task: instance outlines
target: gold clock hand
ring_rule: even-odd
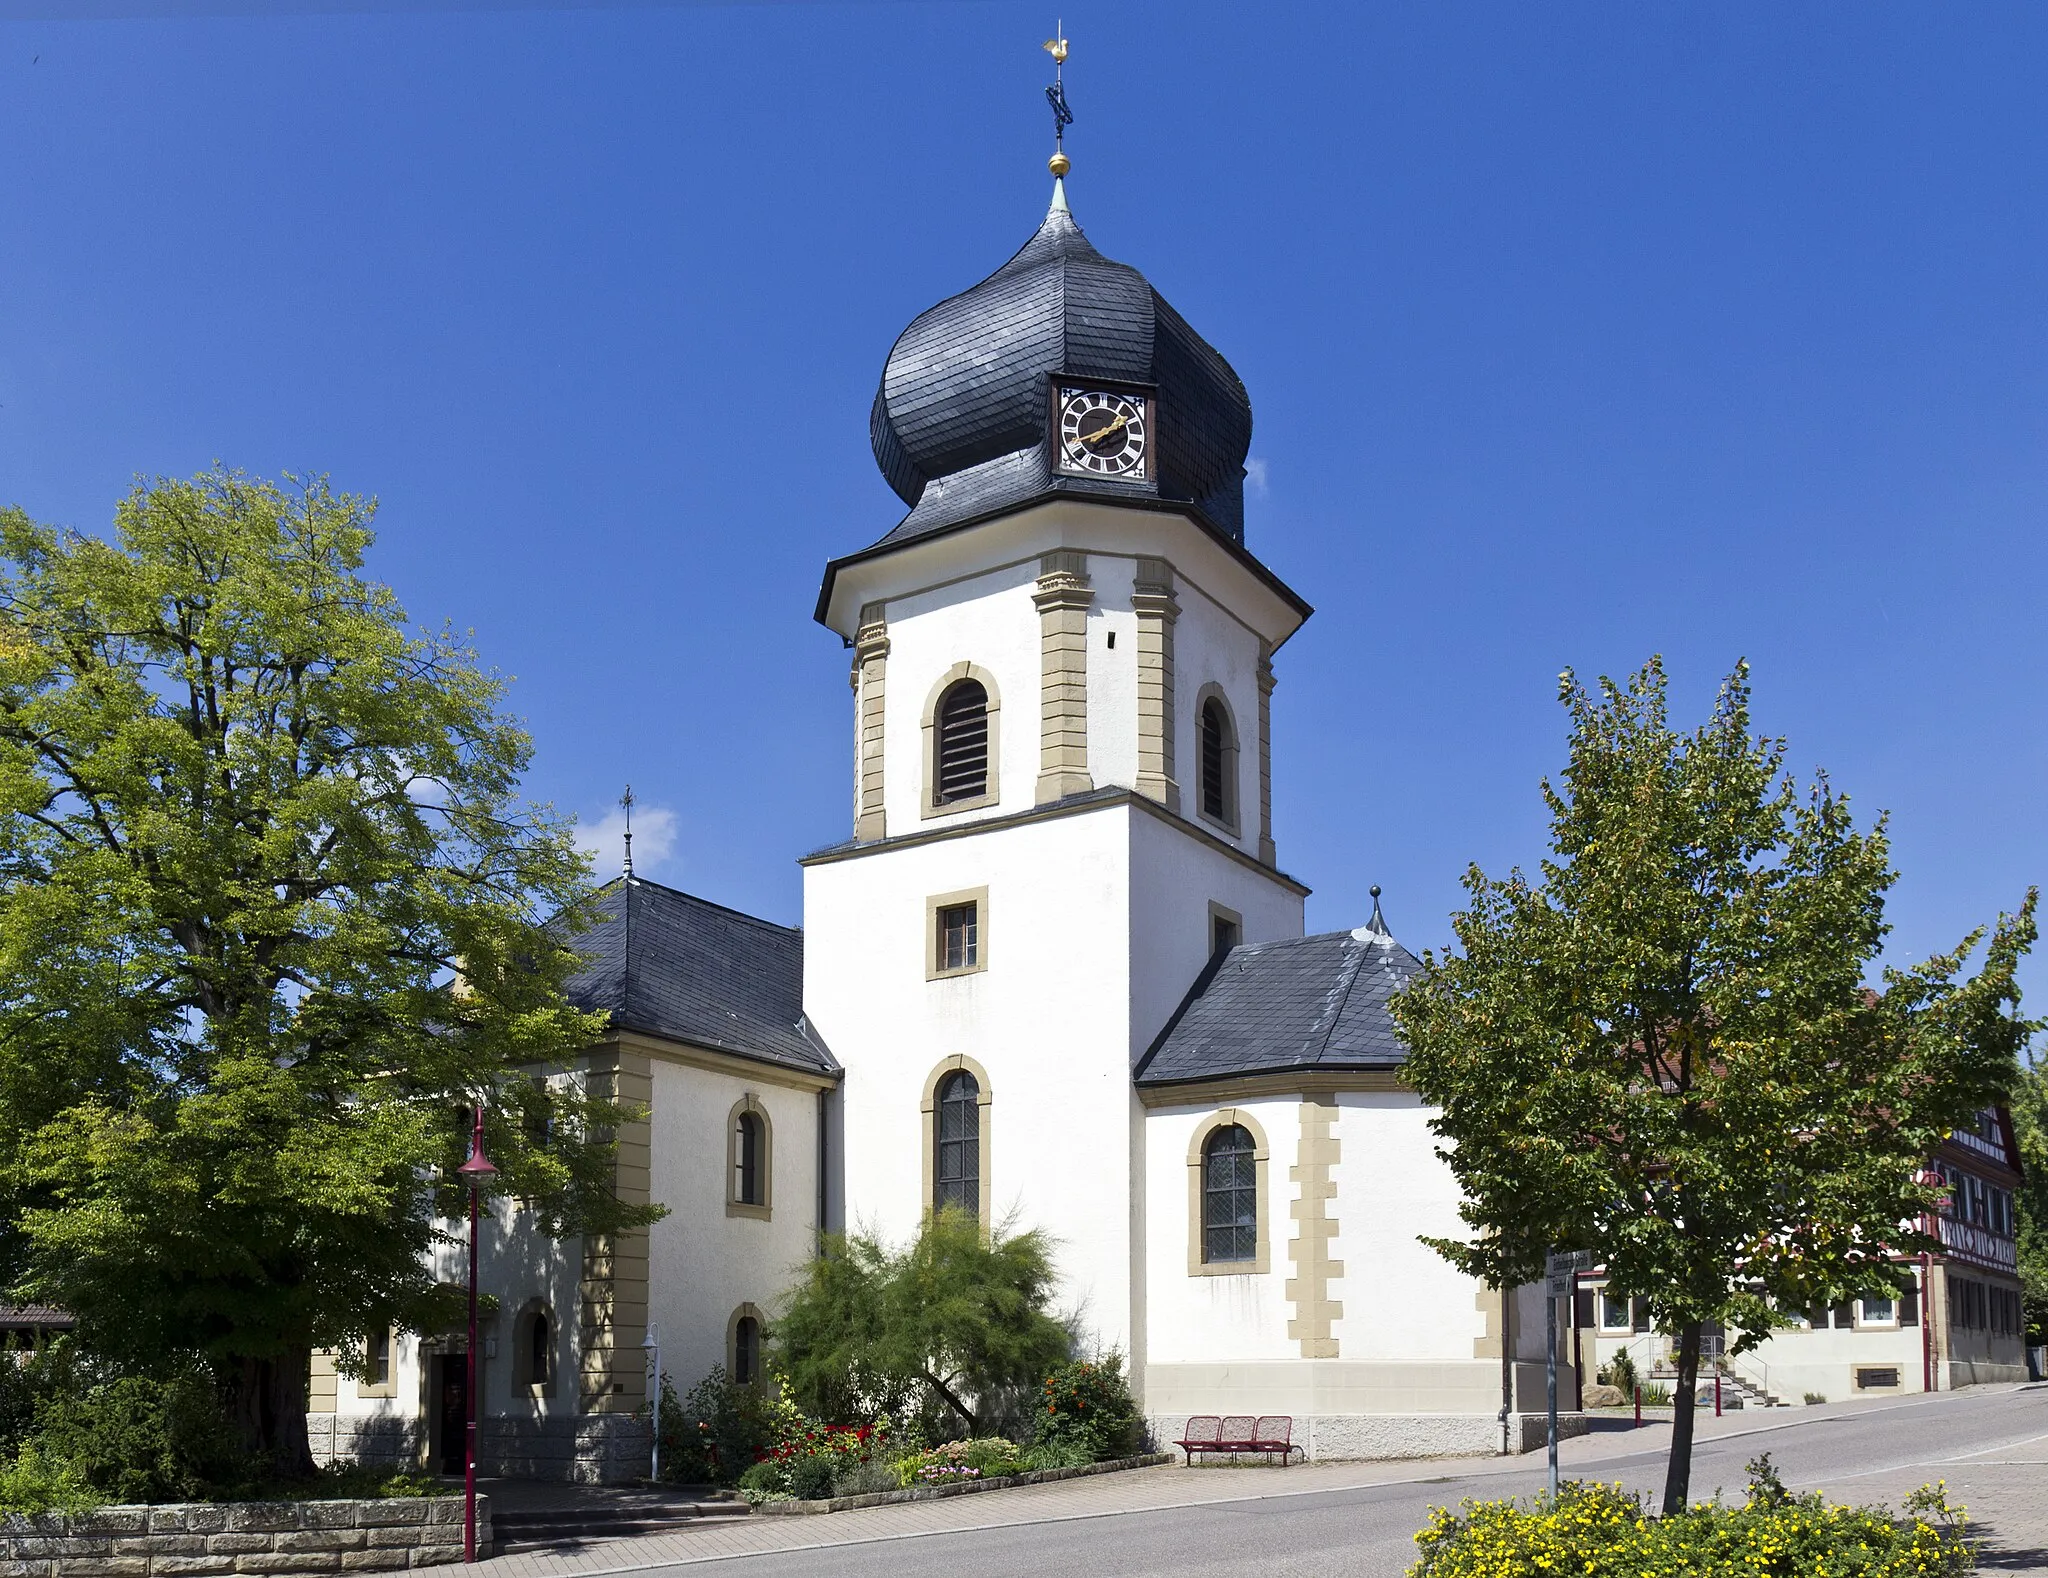
[[[1119,415],[1106,426],[1091,433],[1079,435],[1079,441],[1085,444],[1095,444],[1128,423],[1128,415]]]

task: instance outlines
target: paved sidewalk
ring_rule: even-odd
[[[1538,1455],[1263,1467],[1157,1467],[1035,1486],[818,1516],[749,1519],[601,1544],[576,1551],[507,1555],[478,1565],[479,1578],[586,1578],[750,1556],[810,1552],[889,1541],[1229,1504],[1265,1504],[1371,1487],[1413,1486],[1417,1502],[1527,1493],[1543,1464]],[[1987,1538],[1986,1572],[2048,1572],[2048,1435],[1975,1452],[1931,1445],[1927,1459],[1863,1473],[1834,1470],[1811,1480],[1787,1474],[1796,1489],[1818,1488],[1845,1499],[1898,1502],[1929,1479],[1946,1478],[1953,1499],[1970,1506],[1977,1531]],[[1696,1452],[1695,1490],[1704,1497],[1718,1482],[1739,1495],[1739,1463],[1756,1451],[1774,1450],[1770,1438],[1782,1431],[1811,1439],[1814,1428],[1876,1431],[1908,1443],[1927,1433],[1916,1405],[1877,1401],[1820,1408],[1741,1412],[1698,1421],[1698,1446],[1719,1449],[1712,1470]],[[1661,1483],[1661,1458],[1670,1438],[1668,1422],[1628,1430],[1617,1424],[1561,1444],[1561,1465],[1568,1475],[1622,1480],[1645,1490]]]

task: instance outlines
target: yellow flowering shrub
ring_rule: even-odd
[[[1466,1501],[1456,1510],[1433,1508],[1430,1524],[1414,1537],[1422,1553],[1409,1578],[1766,1578],[1942,1578],[1975,1570],[1974,1550],[1965,1537],[1962,1509],[1948,1506],[1942,1487],[1926,1487],[1908,1500],[1903,1518],[1882,1507],[1830,1506],[1817,1495],[1794,1496],[1783,1490],[1765,1457],[1750,1465],[1753,1477],[1746,1503],[1736,1508],[1710,1502],[1671,1518],[1652,1517],[1637,1496],[1617,1485],[1571,1482],[1560,1486],[1557,1499]]]

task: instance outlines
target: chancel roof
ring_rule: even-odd
[[[1136,1067],[1136,1084],[1147,1087],[1259,1074],[1399,1069],[1408,1055],[1388,1011],[1389,1000],[1419,967],[1419,962],[1386,931],[1375,906],[1374,924],[1355,930],[1238,946],[1214,959]]]
[[[586,961],[567,983],[570,1000],[583,1011],[607,1011],[612,1029],[629,1030],[816,1074],[837,1076],[840,1066],[809,1025],[802,1010],[803,935],[800,929],[782,927],[641,878],[627,877],[606,885],[593,900],[594,923],[574,938],[571,944]]]

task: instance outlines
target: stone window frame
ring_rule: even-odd
[[[970,662],[962,661],[950,667],[929,692],[922,713],[922,743],[923,781],[920,799],[920,818],[930,819],[993,806],[999,803],[1000,720],[1001,712],[1000,692],[992,673]],[[941,700],[954,685],[969,678],[982,685],[986,698],[987,748],[987,773],[983,795],[941,802],[937,799],[938,781],[938,746],[937,715]]]
[[[726,1122],[726,1197],[725,1214],[729,1217],[771,1220],[773,1192],[773,1123],[767,1108],[755,1092],[749,1090],[730,1109]],[[738,1188],[738,1129],[740,1121],[747,1116],[757,1117],[760,1127],[758,1170],[761,1197],[758,1203],[740,1200]]]
[[[978,1090],[978,1186],[977,1219],[986,1228],[992,1221],[992,1086],[985,1068],[971,1056],[955,1053],[940,1062],[927,1076],[921,1097],[922,1187],[923,1212],[933,1212],[937,1185],[936,1170],[937,1160],[936,1127],[938,1090],[948,1075],[963,1070],[975,1079]]]
[[[1204,684],[1197,692],[1194,703],[1195,770],[1192,796],[1196,813],[1201,820],[1235,838],[1239,835],[1242,822],[1241,731],[1227,692],[1220,683],[1212,681]],[[1204,715],[1212,699],[1221,709],[1227,732],[1222,749],[1221,773],[1225,814],[1220,818],[1208,813],[1204,794]]]
[[[725,1342],[726,1375],[734,1384],[759,1387],[763,1377],[767,1320],[762,1310],[752,1302],[743,1302],[732,1311],[728,1319]],[[754,1374],[744,1381],[738,1378],[739,1332],[741,1322],[748,1319],[755,1321],[755,1335]]]
[[[396,1398],[397,1360],[397,1342],[395,1330],[387,1327],[381,1335],[385,1345],[385,1378],[381,1381],[374,1380],[369,1368],[374,1360],[374,1337],[366,1344],[365,1361],[365,1377],[356,1383],[356,1396],[362,1399]]]
[[[983,972],[988,968],[991,932],[990,923],[989,888],[985,886],[928,896],[925,905],[924,940],[926,980],[931,981],[951,979]],[[939,922],[942,910],[970,903],[976,905],[976,958],[974,963],[955,968],[943,968]]]
[[[544,1398],[552,1395],[564,1368],[561,1348],[563,1328],[551,1305],[543,1296],[535,1295],[521,1306],[511,1325],[512,1359],[511,1387],[514,1397]],[[548,1321],[548,1370],[545,1377],[537,1380],[533,1374],[531,1328],[536,1317]]]
[[[1237,945],[1242,945],[1245,941],[1244,917],[1240,912],[1211,899],[1207,905],[1208,923],[1207,943],[1209,959],[1214,959],[1220,951],[1215,945],[1216,926],[1219,921],[1233,925],[1236,930]]]
[[[1272,1203],[1269,1184],[1270,1147],[1264,1127],[1252,1113],[1242,1108],[1223,1108],[1208,1115],[1196,1125],[1188,1150],[1188,1275],[1193,1276],[1265,1275],[1271,1272],[1271,1236],[1270,1226]],[[1254,1143],[1255,1255],[1251,1260],[1210,1262],[1204,1259],[1204,1189],[1205,1149],[1210,1135],[1231,1124],[1245,1128]]]

